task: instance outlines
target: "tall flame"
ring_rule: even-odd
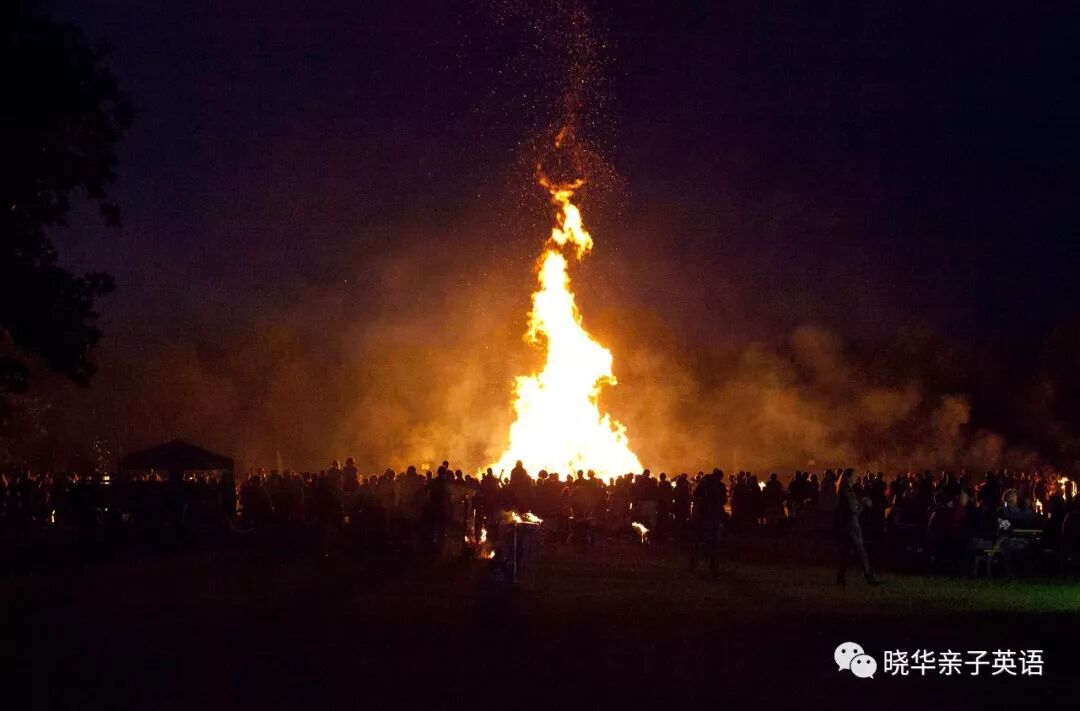
[[[517,417],[509,431],[509,445],[493,468],[509,471],[518,459],[534,474],[540,469],[569,474],[580,469],[591,469],[604,479],[641,470],[641,463],[630,448],[625,426],[600,412],[597,401],[601,386],[617,384],[612,369],[613,355],[584,330],[574,296],[569,288],[568,263],[560,249],[571,243],[576,249],[575,256],[580,260],[593,246],[592,238],[583,225],[579,209],[570,201],[582,181],[557,186],[542,178],[540,183],[548,189],[557,212],[549,243],[540,259],[539,288],[532,296],[532,307],[526,339],[535,344],[546,343],[547,360],[541,373],[516,378],[514,407]]]

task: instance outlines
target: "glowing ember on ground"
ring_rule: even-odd
[[[539,290],[534,293],[527,338],[532,343],[546,345],[547,360],[541,373],[516,378],[515,421],[509,431],[509,445],[493,468],[509,472],[520,459],[533,474],[540,470],[572,472],[581,469],[592,469],[603,479],[642,469],[641,463],[631,450],[624,426],[599,410],[597,400],[601,386],[617,383],[612,371],[613,355],[584,330],[574,296],[569,288],[568,263],[561,249],[572,244],[576,258],[580,259],[592,248],[593,240],[583,225],[580,211],[570,200],[582,181],[560,185],[541,179],[557,209],[556,224],[540,261]]]

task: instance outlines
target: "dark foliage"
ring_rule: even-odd
[[[132,122],[132,109],[119,90],[115,79],[103,63],[107,48],[87,45],[76,28],[53,21],[30,3],[17,0],[0,6],[0,62],[4,67],[0,105],[0,271],[0,393],[26,390],[33,361],[84,385],[95,371],[88,354],[100,338],[94,300],[114,289],[113,277],[103,273],[76,275],[60,266],[47,229],[65,225],[74,197],[82,195],[96,204],[106,224],[120,225],[119,209],[106,190],[115,178],[116,144]]]

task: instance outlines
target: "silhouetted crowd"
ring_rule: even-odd
[[[350,458],[319,472],[252,471],[237,483],[230,472],[188,473],[176,478],[149,472],[110,482],[109,477],[25,471],[0,475],[0,529],[12,532],[60,526],[90,536],[112,531],[178,530],[263,531],[313,530],[325,537],[347,537],[374,551],[412,551],[447,557],[480,547],[508,516],[530,513],[543,521],[544,539],[591,545],[600,540],[621,538],[657,545],[681,542],[692,550],[692,566],[705,556],[714,570],[722,538],[776,534],[803,537],[826,536],[830,530],[845,530],[845,547],[854,524],[867,549],[893,567],[958,571],[999,564],[1008,572],[1038,567],[1040,553],[1075,546],[1076,532],[1068,519],[1077,507],[1073,483],[1055,474],[1000,471],[974,478],[966,473],[902,473],[889,480],[881,473],[852,476],[846,490],[839,470],[796,472],[786,484],[774,473],[762,480],[748,471],[726,476],[719,470],[678,475],[628,474],[605,481],[589,470],[566,476],[540,470],[533,478],[520,463],[506,476],[467,474],[445,462],[434,471],[405,470],[363,475]],[[853,547],[866,568],[866,552]]]

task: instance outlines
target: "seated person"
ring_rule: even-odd
[[[993,548],[999,537],[1000,527],[997,510],[992,507],[991,502],[983,498],[970,516],[970,536],[967,541],[968,550],[974,552]]]
[[[1015,529],[1031,529],[1040,527],[1034,511],[1025,511],[1019,504],[1019,496],[1016,489],[1007,489],[1002,496],[1002,505],[997,509],[998,547],[1002,552],[1004,561],[1007,569],[1011,575],[1014,556],[1022,553],[1028,549],[1032,543],[1031,539],[1011,533]]]
[[[970,548],[969,544],[978,532],[979,513],[967,489],[961,488],[956,495],[955,499],[948,504],[942,515],[947,516],[944,541],[947,548],[951,553],[959,555]]]
[[[1030,528],[1044,530],[1046,527],[1046,518],[1040,509],[1036,507],[1036,502],[1034,496],[1029,493],[1023,497],[1020,506],[1020,510],[1030,517],[1033,524]]]
[[[1002,496],[1002,503],[998,511],[999,518],[1009,522],[1009,528],[1033,529],[1038,527],[1037,514],[1029,508],[1025,508],[1019,504],[1019,497],[1017,489],[1007,489]]]

